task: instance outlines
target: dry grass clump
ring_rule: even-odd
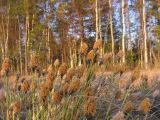
[[[41,102],[43,106],[47,106],[48,102],[47,103],[47,98],[49,94],[49,93],[48,89],[42,88],[41,89],[39,93],[39,97],[40,101]]]
[[[86,55],[88,51],[88,47],[87,43],[83,42],[82,41],[80,48],[79,52],[80,50],[80,54],[85,55]]]
[[[53,83],[55,79],[54,75],[50,74],[47,74],[46,79],[46,81],[51,81]]]
[[[160,96],[160,92],[157,88],[152,94],[152,95],[154,98]]]
[[[68,91],[70,94],[71,94],[78,91],[80,88],[80,80],[72,80],[69,86]]]
[[[85,99],[87,99],[91,97],[92,95],[93,97],[93,91],[91,87],[89,85],[89,88],[88,86],[84,92]]]
[[[75,69],[73,68],[72,68],[68,69],[68,70],[65,77],[65,82],[71,83],[70,82],[75,74]]]
[[[32,91],[36,90],[37,86],[37,83],[34,81],[32,81],[31,84],[30,88],[32,89],[30,90],[34,90]]]
[[[52,64],[50,64],[47,69],[47,73],[49,74],[53,74],[54,72],[54,70]]]
[[[104,54],[102,59],[103,63],[104,64],[108,63],[111,58],[112,58],[113,54],[111,51],[110,53],[106,53]]]
[[[128,67],[125,65],[121,66],[123,65],[117,65],[113,67],[112,68],[113,71],[114,69],[115,73],[120,73],[121,76],[126,70],[127,72]]]
[[[123,107],[123,112],[127,113],[131,112],[134,108],[134,106],[132,102],[132,101],[127,101]]]
[[[16,101],[12,102],[10,106],[10,110],[13,111],[14,114],[19,113],[21,110],[21,102],[19,101]]]
[[[12,82],[12,87],[13,91],[16,91],[18,86],[18,78],[15,76],[13,76],[12,80],[13,84]]]
[[[120,100],[121,99],[123,94],[121,90],[120,90],[116,92],[115,96],[115,100]]]
[[[10,65],[9,58],[5,58],[2,64],[1,75],[2,76],[8,76],[9,74]]]
[[[116,56],[119,58],[121,58],[125,55],[124,54],[122,50],[120,50],[117,54]]]
[[[85,66],[83,65],[80,66],[79,65],[76,71],[78,79],[79,77],[80,79],[83,75],[85,70]]]
[[[146,98],[142,101],[141,102],[139,106],[139,111],[140,109],[143,113],[147,114],[150,110],[151,106],[151,100],[148,98]]]
[[[113,116],[111,120],[125,120],[124,116],[125,118],[125,116],[123,112],[121,111],[118,112]]]
[[[96,114],[96,101],[93,99],[89,99],[85,102],[84,107],[84,113],[87,118],[90,118],[95,116]]]
[[[20,86],[20,90],[25,93],[27,93],[29,90],[30,86],[28,82],[27,81],[23,81]]]
[[[97,40],[99,41],[95,41],[93,48],[94,49],[96,50],[102,48],[102,40]]]
[[[69,83],[66,82],[65,84],[61,86],[60,91],[60,92],[63,96],[67,95],[69,87],[70,86]]]
[[[134,70],[132,76],[132,82],[136,80],[140,77],[140,68],[139,70],[138,68]]]
[[[38,55],[34,54],[31,55],[30,64],[31,68],[33,72],[38,68],[39,64],[39,59]]]
[[[61,76],[65,75],[67,71],[67,64],[66,63],[62,63],[59,68],[58,71]]]
[[[61,64],[60,63],[59,59],[56,59],[54,62],[54,66],[57,67]]]
[[[62,95],[59,91],[55,91],[52,95],[52,100],[53,100],[55,104],[59,104],[60,103],[62,99]]]
[[[94,50],[91,50],[87,55],[87,60],[92,61],[93,61],[95,57],[95,53],[96,54]]]

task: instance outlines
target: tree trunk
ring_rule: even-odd
[[[96,41],[98,41],[99,37],[99,33],[98,20],[98,1],[96,0],[96,5],[95,9],[96,17]]]
[[[126,0],[126,10],[128,15],[127,18],[128,23],[129,37],[129,51],[130,49],[132,53],[132,40],[131,27],[130,15],[129,10],[129,0]]]
[[[27,46],[28,40],[28,31],[29,27],[28,29],[29,23],[29,16],[27,14],[26,19],[26,29],[25,33],[26,31],[25,36],[25,73],[27,76],[28,72],[28,58],[27,53],[28,49],[27,51],[28,45]]]
[[[125,63],[126,62],[125,57],[125,19],[124,6],[125,8],[124,0],[122,0],[122,50],[123,54],[122,59],[122,63]]]
[[[114,45],[115,47],[114,43],[115,45],[114,41],[113,30],[113,26],[112,13],[112,0],[109,0],[109,5],[110,9],[109,13],[110,19],[110,28],[111,34],[112,46],[112,50],[113,58],[112,56],[113,62],[113,66],[115,62],[115,55],[114,48],[115,50]]]
[[[21,36],[20,23],[19,18],[18,16],[18,20],[19,34],[19,52],[20,60],[19,58],[20,64],[20,72],[22,76],[23,69],[22,58],[22,54],[21,41]]]
[[[142,12],[142,17],[143,29],[142,27],[143,31],[143,36],[144,48],[143,46],[144,50],[144,57],[145,69],[148,69],[148,55],[147,42],[146,28],[146,17],[145,13],[146,15],[145,10],[145,0],[142,0],[142,9],[143,7]]]

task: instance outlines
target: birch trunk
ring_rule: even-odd
[[[19,32],[19,52],[20,60],[19,58],[20,64],[20,72],[22,75],[23,69],[22,58],[22,54],[21,41],[21,36],[20,23],[19,18],[18,16],[18,20]]]
[[[127,18],[128,23],[129,37],[129,51],[130,49],[132,53],[132,39],[131,26],[130,16],[129,9],[129,0],[126,0],[126,10],[128,15]]]
[[[113,30],[113,26],[112,13],[112,0],[109,0],[109,5],[110,9],[109,13],[110,19],[110,28],[111,34],[112,46],[112,50],[113,58],[112,56],[113,62],[113,66],[115,62],[115,58],[114,45],[115,47],[114,43],[115,45],[114,41]]]
[[[125,19],[124,6],[125,8],[124,0],[122,0],[122,48],[123,54],[122,59],[122,63],[125,63],[126,62],[125,57]]]
[[[144,50],[144,59],[145,67],[144,65],[145,69],[148,69],[148,55],[147,42],[146,28],[146,17],[145,13],[146,15],[145,10],[145,0],[142,0],[142,8],[143,6],[142,13],[142,17],[143,29],[142,27],[143,31],[143,35],[144,47],[143,46]]]
[[[99,33],[98,20],[98,0],[96,0],[96,5],[95,9],[96,15],[96,40],[97,42],[99,37]]]

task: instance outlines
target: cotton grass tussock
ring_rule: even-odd
[[[8,76],[9,74],[10,65],[9,58],[5,58],[2,64],[1,74],[2,78],[4,76]]]
[[[60,92],[63,96],[67,95],[69,87],[69,83],[65,83],[65,84],[61,86],[60,91]]]
[[[150,111],[151,105],[151,100],[148,98],[146,98],[142,101],[141,102],[139,106],[139,110],[146,114]]]
[[[95,57],[96,54],[94,50],[91,50],[87,55],[87,60],[89,61],[93,61]]]
[[[139,69],[135,69],[133,72],[132,77],[132,82],[136,80],[140,77],[140,70]]]
[[[55,104],[59,104],[61,102],[62,98],[62,96],[60,92],[59,91],[55,91],[52,95],[52,100],[53,100]]]
[[[102,40],[98,40],[96,41],[95,42],[93,48],[94,49],[96,50],[102,48]]]
[[[27,93],[29,91],[30,87],[29,83],[26,81],[25,81],[21,83],[21,91],[25,93]]]
[[[122,50],[120,50],[117,54],[116,56],[119,58],[121,58],[125,55],[124,54]]]
[[[121,90],[120,90],[116,92],[115,96],[115,100],[121,100],[123,94]]]
[[[152,94],[153,97],[155,98],[160,96],[160,92],[157,88]]]
[[[35,54],[31,54],[30,65],[33,71],[34,71],[38,68],[39,64],[39,59],[37,55]]]
[[[85,70],[85,66],[83,65],[80,66],[79,65],[76,71],[78,79],[79,77],[80,79],[83,75]]]
[[[37,83],[34,81],[31,82],[31,87],[30,87],[32,91],[35,91],[37,88]]]
[[[19,101],[14,101],[16,102],[12,102],[10,106],[10,110],[12,110],[14,114],[19,113],[21,110],[21,102]]]
[[[132,111],[134,108],[134,106],[132,102],[131,101],[127,101],[123,107],[123,111],[124,113],[128,113]]]
[[[83,42],[82,41],[80,48],[79,52],[80,50],[80,54],[85,55],[86,55],[88,51],[88,47],[87,43]]]
[[[50,64],[47,69],[47,73],[49,74],[53,74],[54,72],[54,70],[52,64]]]
[[[59,59],[57,59],[54,61],[54,65],[56,68],[59,67],[60,63]]]
[[[89,85],[89,88],[88,86],[84,92],[85,99],[87,99],[91,97],[92,95],[93,97],[93,91],[91,87]]]
[[[75,74],[75,69],[73,68],[72,68],[68,69],[68,70],[65,77],[65,82],[71,83],[70,82]]]
[[[53,86],[53,82],[48,80],[48,81],[45,82],[45,88],[49,90],[50,92],[52,90]]]
[[[43,89],[40,90],[39,95],[40,99],[46,99],[47,98],[49,93],[48,94],[48,90],[43,88]]]
[[[78,91],[80,88],[80,80],[72,80],[69,86],[68,92],[71,94]]]
[[[96,101],[93,99],[89,99],[85,102],[84,107],[84,113],[87,118],[91,118],[95,116],[96,114]]]
[[[55,78],[52,74],[47,74],[46,79],[46,81],[49,81],[54,82]]]
[[[66,63],[62,63],[59,68],[58,71],[61,76],[65,75],[67,71],[67,64]]]
[[[110,53],[106,53],[104,54],[102,59],[103,63],[104,64],[108,63],[111,58],[113,57],[113,53],[111,51]]]
[[[125,120],[125,116],[123,112],[122,111],[118,111],[112,118],[111,120]]]

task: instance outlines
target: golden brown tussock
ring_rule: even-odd
[[[28,82],[26,81],[25,81],[21,83],[21,91],[25,93],[27,93],[28,92],[30,87]]]
[[[46,81],[49,81],[54,82],[55,78],[52,74],[47,74],[46,79]]]
[[[21,103],[18,101],[14,101],[16,102],[12,102],[10,106],[10,109],[13,110],[13,113],[19,113],[21,110]]]
[[[115,99],[118,100],[122,98],[122,93],[119,89],[119,91],[117,91],[115,95]]]
[[[80,79],[83,75],[85,70],[85,66],[83,65],[82,65],[78,67],[76,71],[78,79],[79,77]]]
[[[9,58],[5,58],[2,64],[2,69],[5,70],[9,70],[10,67]]]
[[[113,116],[111,120],[125,120],[124,116],[125,118],[125,116],[123,112],[121,111],[118,112]]]
[[[54,103],[59,104],[61,102],[62,98],[62,96],[60,92],[55,91],[52,95],[52,101],[53,99]]]
[[[30,86],[31,90],[33,90],[34,91],[37,87],[37,83],[34,81],[31,82],[31,88]]]
[[[66,63],[62,63],[59,68],[58,70],[60,75],[63,76],[65,73],[66,75],[67,69],[67,64]]]
[[[87,87],[84,93],[85,98],[87,99],[92,96],[93,96],[93,92],[91,87]]]
[[[139,106],[139,110],[140,110],[146,114],[150,111],[151,105],[151,100],[148,98],[146,98],[142,101],[141,102]]]
[[[60,92],[62,95],[66,95],[68,93],[69,85],[70,84],[66,83],[65,84],[61,86]]]
[[[102,48],[102,40],[97,40],[99,41],[95,41],[93,48],[94,49],[98,49]]]
[[[41,88],[39,95],[41,99],[45,99],[48,95],[48,90],[44,88],[42,90]]]
[[[127,101],[124,106],[123,108],[123,112],[127,113],[132,111],[134,108],[133,103],[131,101]]]
[[[31,54],[30,65],[33,66],[38,66],[39,64],[39,59],[37,55],[33,54],[32,56]]]
[[[132,76],[132,82],[138,79],[139,77],[140,79],[140,68],[139,70],[138,68],[134,70]]]
[[[85,102],[84,107],[84,114],[87,116],[95,116],[96,112],[96,103],[94,99],[89,99]]]
[[[95,57],[95,52],[96,51],[92,50],[87,54],[87,60],[89,60],[93,61]]]
[[[82,43],[80,47],[80,54],[87,54],[88,48],[88,47],[87,43],[83,42]]]
[[[105,53],[103,56],[103,62],[105,65],[108,61],[109,63],[109,60],[112,58],[113,54],[112,52],[108,53]]]
[[[68,69],[65,80],[66,82],[70,83],[70,82],[75,74],[75,69],[73,68],[69,68],[71,69]]]
[[[68,88],[69,93],[73,93],[79,90],[80,88],[80,80],[72,80],[72,81],[69,86],[69,90]]]
[[[54,62],[54,66],[57,67],[61,64],[60,63],[59,59],[56,59]]]
[[[8,76],[9,71],[10,67],[9,58],[5,58],[2,64],[2,67],[0,75],[3,77],[4,76]]]
[[[124,55],[123,51],[121,50],[117,53],[117,57],[122,58]]]
[[[49,65],[47,70],[48,74],[53,74],[54,72],[54,70],[52,64]]]

